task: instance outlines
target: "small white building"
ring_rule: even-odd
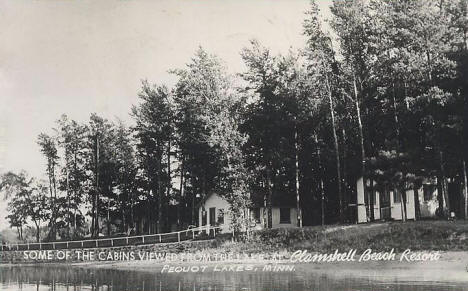
[[[400,191],[394,189],[390,190],[390,189],[383,191],[373,191],[373,206],[366,206],[364,193],[363,189],[358,189],[358,223],[367,222],[370,216],[366,208],[373,207],[375,220],[402,220],[404,213],[403,199]],[[406,219],[415,219],[415,203],[413,190],[406,190]]]
[[[407,219],[415,219],[416,215],[416,197],[419,203],[420,218],[427,218],[436,217],[436,212],[439,206],[437,184],[436,179],[426,179],[420,188],[415,190],[411,189],[406,191],[406,199]],[[402,220],[403,214],[403,203],[400,191],[393,189],[387,189],[380,192],[376,190],[373,191],[373,206],[375,220]],[[360,223],[368,222],[370,218],[369,209],[371,209],[366,201],[368,198],[364,192],[363,181],[361,177],[357,182],[357,222]],[[449,186],[449,195],[451,210],[458,218],[461,214],[458,210],[460,196],[457,190],[451,190]],[[365,190],[370,191],[371,182],[368,179]],[[454,185],[453,183],[448,185]]]
[[[231,231],[230,227],[231,219],[229,212],[229,203],[223,198],[215,193],[211,193],[204,198],[199,205],[199,227],[208,226],[219,226],[223,232],[227,232]],[[277,206],[272,206],[272,228],[287,227],[297,227],[297,217],[298,213],[296,208],[288,206],[281,207]],[[248,210],[248,215],[251,221],[255,223],[254,227],[257,229],[261,229],[266,224],[264,220],[265,215],[262,214],[266,211],[264,207],[254,207]]]

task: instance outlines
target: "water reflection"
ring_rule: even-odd
[[[115,291],[134,291],[138,290],[145,291],[240,291],[303,291],[307,290],[318,291],[371,291],[381,290],[404,291],[468,291],[466,284],[445,284],[400,282],[396,281],[390,282],[379,282],[371,278],[363,279],[346,278],[340,279],[332,279],[324,275],[299,273],[249,273],[245,272],[231,273],[164,274],[143,272],[77,268],[71,267],[40,267],[0,267],[1,281],[1,290],[6,291],[20,290],[29,291],[49,290],[54,291],[79,291],[83,290],[102,291],[110,290]]]

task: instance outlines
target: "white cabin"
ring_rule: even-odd
[[[436,217],[436,212],[439,206],[437,184],[436,179],[426,179],[421,188],[406,190],[406,199],[407,219],[411,220],[416,218],[416,197],[419,201],[420,218],[427,218]],[[373,190],[373,206],[375,220],[402,220],[403,214],[403,203],[400,191],[393,189],[388,189],[381,192]],[[361,177],[357,182],[357,223],[369,222],[370,218],[369,212],[371,208],[365,200],[369,200],[364,192],[363,181]],[[462,217],[463,213],[460,211],[462,203],[460,194],[455,183],[449,183],[449,189],[450,211],[456,217]],[[371,189],[369,179],[366,185],[366,190]],[[444,208],[446,207],[444,202]]]
[[[227,232],[231,231],[230,227],[231,219],[229,212],[229,203],[223,198],[215,193],[213,193],[206,196],[199,205],[199,227],[208,226],[219,226],[223,232]],[[296,208],[286,206],[284,207],[272,206],[272,228],[287,227],[297,227],[297,217],[298,213]],[[264,211],[266,211],[264,207],[254,207],[249,209],[247,214],[252,222],[254,222],[256,229],[261,229],[265,225],[264,216],[265,218]]]

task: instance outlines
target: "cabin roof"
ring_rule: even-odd
[[[289,195],[274,195],[272,201],[272,207],[283,207],[296,208],[296,206],[295,199]],[[258,194],[257,196],[252,197],[252,207],[254,208],[263,207],[264,203],[263,199],[258,198]],[[211,192],[202,198],[202,200],[197,204],[197,208],[199,208],[213,195],[217,195],[224,199],[224,198],[214,192]]]

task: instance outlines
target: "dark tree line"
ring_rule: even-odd
[[[266,228],[272,225],[272,204],[293,201],[299,210],[298,226],[340,222],[354,222],[356,214],[356,181],[362,177],[368,206],[373,204],[372,191],[387,187],[400,190],[405,207],[406,190],[420,188],[423,180],[437,178],[439,215],[444,217],[451,208],[448,192],[449,182],[457,184],[465,200],[463,212],[466,218],[467,181],[468,99],[467,1],[342,0],[334,2],[331,8],[330,30],[325,30],[319,9],[314,0],[305,15],[303,29],[307,42],[302,50],[276,55],[255,40],[240,52],[247,71],[230,76],[221,60],[200,48],[184,68],[171,71],[179,80],[172,88],[144,81],[139,96],[141,101],[130,110],[135,126],[127,126],[121,121],[112,122],[92,113],[88,122],[80,123],[62,116],[52,134],[41,134],[37,141],[45,158],[47,181],[33,181],[24,173],[3,175],[1,187],[11,196],[9,221],[21,237],[22,227],[32,222],[36,225],[38,241],[41,222],[48,225],[47,239],[78,237],[88,232],[95,237],[100,233],[160,233],[197,224],[197,203],[212,192],[219,193],[230,202],[234,230],[246,224],[245,209],[253,204],[265,206]],[[369,210],[370,221],[374,219],[373,210]]]

